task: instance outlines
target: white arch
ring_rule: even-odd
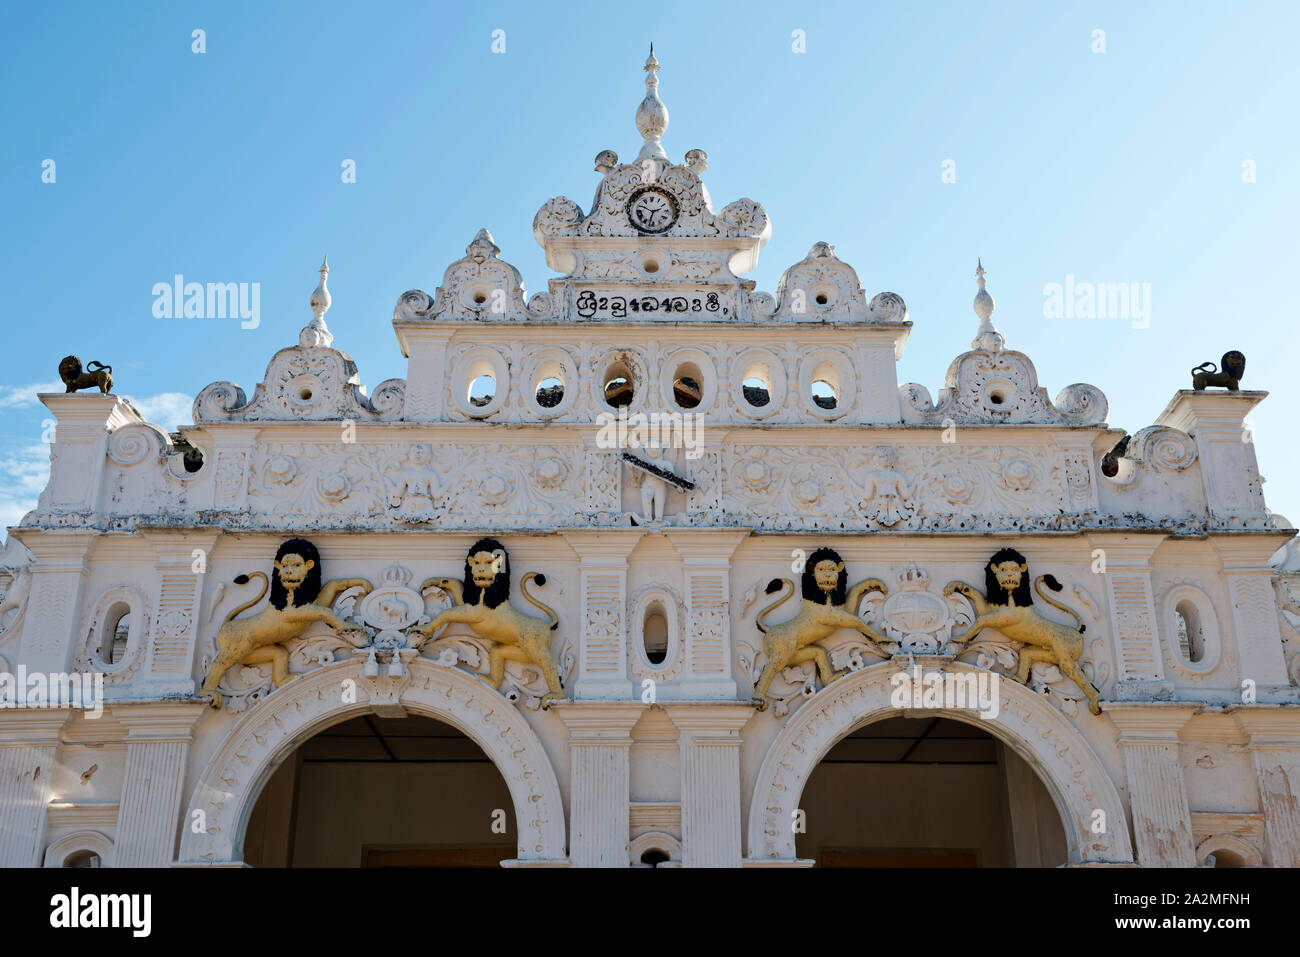
[[[973,720],[970,711],[936,709],[926,713],[962,720],[987,730],[1028,762],[1044,782],[1055,803],[1065,831],[1070,863],[1133,862],[1127,820],[1120,794],[1087,741],[1062,714],[1030,690],[1007,677],[999,681],[1000,711],[996,719]],[[891,680],[899,667],[883,663],[846,676],[819,693],[792,716],[770,748],[758,774],[750,806],[747,849],[751,860],[795,859],[795,838],[789,823],[811,772],[834,744],[853,731],[873,721],[902,713],[891,704]],[[1108,828],[1104,834],[1092,833],[1093,809],[1104,809]],[[964,662],[948,662],[944,670],[956,673],[980,671]]]
[[[67,835],[49,845],[45,853],[43,866],[47,868],[62,868],[68,857],[75,853],[83,851],[91,851],[99,856],[102,867],[113,867],[114,841],[104,833],[94,830],[81,830]]]
[[[241,862],[246,826],[257,797],[275,769],[295,748],[326,727],[373,710],[367,680],[361,677],[362,660],[354,658],[310,672],[274,691],[239,720],[207,764],[185,808],[179,861],[192,864]],[[410,677],[400,692],[400,702],[407,710],[442,720],[462,731],[479,745],[504,777],[514,804],[519,860],[557,860],[566,858],[563,805],[555,773],[537,735],[513,704],[481,681],[461,671],[418,658],[409,664]],[[355,681],[356,703],[343,703],[346,680]],[[196,834],[191,826],[195,810],[202,810],[205,829]],[[369,679],[388,683],[395,679]]]
[[[1251,843],[1237,836],[1228,834],[1215,834],[1204,839],[1196,848],[1196,859],[1198,863],[1204,861],[1208,855],[1221,851],[1227,851],[1241,858],[1243,867],[1263,867],[1262,853]]]

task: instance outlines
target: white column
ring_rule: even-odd
[[[1179,732],[1191,716],[1197,705],[1154,703],[1120,706],[1106,705],[1104,713],[1119,729],[1119,746],[1124,759],[1130,797],[1130,809],[1139,865],[1146,867],[1191,867],[1196,864],[1189,806],[1179,751]],[[1119,822],[1108,821],[1108,827]]]
[[[17,532],[23,543],[34,553],[35,561],[30,571],[32,582],[22,623],[20,642],[13,665],[24,664],[29,672],[60,673],[69,671],[78,637],[77,630],[81,623],[84,584],[86,580],[88,555],[97,538],[95,533],[71,530]]]
[[[578,556],[580,568],[581,606],[578,672],[573,691],[574,700],[635,700],[637,696],[628,671],[628,627],[626,616],[628,558],[644,533],[643,529],[628,528],[593,531],[567,530],[560,532]]]
[[[120,867],[166,867],[174,861],[178,825],[189,826],[189,816],[182,807],[184,782],[189,748],[195,727],[207,708],[206,704],[158,703],[154,704],[114,706],[112,716],[127,728],[127,753],[116,835],[114,865]]]
[[[0,867],[39,867],[43,861],[46,815],[61,733],[71,714],[69,710],[0,710]]]
[[[731,590],[730,563],[734,551],[749,534],[748,530],[721,531],[716,529],[666,529],[665,534],[682,558],[685,591],[686,617],[685,641],[686,669],[681,684],[681,697],[688,700],[736,700],[737,686],[734,673],[734,653],[730,629],[731,620],[730,605]]]
[[[1100,550],[1105,569],[1099,574],[1104,582],[1113,652],[1117,663],[1117,679],[1113,697],[1120,700],[1147,700],[1170,690],[1165,674],[1152,587],[1150,558],[1165,536],[1159,535],[1093,534],[1089,539],[1095,554]]]
[[[209,531],[146,530],[141,533],[154,548],[157,558],[155,566],[157,606],[150,636],[146,673],[136,680],[139,697],[160,697],[166,695],[192,696],[195,689],[194,675],[197,637],[208,565],[220,533]]]
[[[664,708],[679,731],[682,782],[681,787],[682,857],[684,867],[740,867],[742,861],[740,770],[740,731],[755,713],[747,702],[715,705],[665,704]]]
[[[1300,712],[1275,706],[1260,705],[1229,708],[1240,727],[1247,733],[1259,790],[1260,809],[1264,816],[1264,835],[1269,864],[1275,867],[1300,868]]]
[[[570,781],[569,855],[573,867],[628,867],[630,863],[630,764],[631,730],[646,709],[643,705],[586,702],[557,704],[551,707],[569,729]]]
[[[1223,562],[1221,575],[1227,587],[1238,670],[1238,686],[1246,679],[1254,682],[1256,700],[1296,702],[1298,698],[1287,671],[1276,596],[1272,582],[1273,570],[1266,564],[1279,543],[1255,536],[1243,537],[1211,537],[1211,543]]]

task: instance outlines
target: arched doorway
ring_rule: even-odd
[[[509,789],[490,759],[474,741],[452,725],[419,715],[391,719],[367,713],[332,725],[304,742],[272,775],[253,806],[245,836],[244,862],[252,866],[331,867],[495,867],[516,856],[516,829]]]
[[[255,805],[272,777],[300,746],[319,733],[351,719],[373,714],[427,716],[459,730],[488,757],[505,783],[511,800],[505,808],[515,824],[516,863],[542,864],[567,862],[564,808],[555,773],[544,746],[519,709],[481,681],[461,671],[416,658],[401,677],[363,675],[361,659],[348,659],[304,674],[272,693],[243,715],[217,741],[190,795],[178,861],[185,865],[242,865],[244,841]]]
[[[979,728],[1025,762],[1045,786],[1065,834],[1068,865],[1134,863],[1125,802],[1106,768],[1078,727],[1039,695],[1012,680],[1000,682],[998,714],[985,720],[973,719],[969,711],[936,709],[910,711],[914,719],[947,718],[965,722],[977,720]],[[850,674],[822,690],[787,719],[770,745],[759,769],[749,803],[746,853],[753,862],[799,864],[794,827],[807,781],[825,756],[846,736],[874,722],[902,715],[893,703],[896,666],[884,663]],[[957,675],[979,672],[979,668],[950,660],[939,669]]]
[[[795,836],[797,857],[825,866],[899,867],[1059,866],[1067,861],[1067,844],[1059,815],[1045,786],[1025,761],[976,724],[939,716],[914,718],[895,715],[868,724],[840,739],[811,771],[800,802],[805,828]]]

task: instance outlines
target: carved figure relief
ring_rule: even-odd
[[[546,617],[540,618],[520,612],[509,601],[511,570],[508,555],[503,545],[494,539],[484,538],[474,544],[467,555],[463,580],[434,577],[421,584],[421,593],[433,585],[451,596],[453,604],[425,625],[414,628],[424,638],[415,647],[420,647],[451,622],[465,623],[480,637],[493,643],[489,656],[489,675],[483,679],[499,691],[503,682],[506,660],[525,662],[541,668],[549,689],[542,699],[542,705],[565,697],[556,659],[551,649],[552,632],[557,628],[559,619],[553,610],[535,599],[526,588],[528,582],[534,580],[542,587],[547,581],[542,573],[529,572],[520,580],[520,592],[529,603],[543,612]]]
[[[910,490],[907,481],[897,469],[897,455],[890,446],[878,446],[875,453],[875,468],[864,477],[864,494],[858,505],[866,517],[885,527],[892,527],[909,518],[914,510],[909,498]]]
[[[437,479],[432,467],[432,448],[426,443],[416,443],[411,446],[407,455],[408,465],[389,478],[390,488],[387,504],[391,514],[400,521],[411,523],[426,523],[434,521],[440,514],[442,504],[437,493]]]
[[[278,687],[291,679],[288,669],[289,653],[283,643],[300,636],[313,622],[324,621],[357,648],[368,643],[368,636],[359,624],[346,622],[331,609],[335,601],[347,589],[359,588],[368,594],[374,587],[365,579],[337,579],[323,583],[319,552],[310,541],[295,538],[285,541],[276,552],[271,580],[261,571],[236,577],[235,584],[245,584],[254,578],[261,579],[261,588],[257,595],[231,611],[216,635],[216,656],[209,667],[198,697],[208,697],[215,708],[222,708],[223,696],[218,687],[227,671],[237,665],[271,663],[273,686]],[[270,588],[269,606],[244,620],[237,615],[258,604]]]
[[[766,592],[771,595],[785,587],[788,591],[757,614],[755,624],[764,635],[763,652],[766,660],[754,690],[754,702],[760,711],[766,710],[768,690],[776,676],[787,667],[809,661],[814,662],[824,687],[844,675],[845,671],[832,671],[827,651],[816,644],[841,628],[855,629],[867,639],[868,648],[884,659],[890,656],[876,644],[887,640],[857,615],[856,610],[864,595],[870,591],[887,592],[887,587],[877,579],[866,579],[848,588],[844,562],[833,548],[822,547],[809,554],[800,582],[801,608],[794,617],[784,623],[768,626],[766,616],[795,595],[795,584],[787,578],[773,579],[767,586]]]
[[[1045,618],[1033,608],[1027,566],[1024,556],[1014,549],[1007,548],[997,551],[985,566],[985,593],[961,581],[950,582],[944,589],[945,595],[958,593],[969,599],[979,616],[964,634],[951,638],[955,642],[967,643],[986,628],[995,628],[1012,641],[1024,643],[1019,653],[1019,666],[1013,677],[1022,684],[1029,684],[1031,666],[1037,663],[1053,664],[1078,685],[1087,697],[1091,712],[1100,714],[1100,694],[1081,670],[1079,663],[1084,651],[1083,633],[1086,627],[1077,612],[1042,591],[1043,584],[1053,591],[1061,591],[1061,586],[1052,575],[1040,576],[1033,584],[1041,598],[1074,618],[1076,626],[1072,628]]]

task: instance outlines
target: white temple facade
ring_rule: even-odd
[[[761,205],[744,197],[714,209],[700,149],[674,163],[660,144],[668,125],[652,53],[636,122],[643,144],[631,162],[603,150],[590,208],[559,195],[541,205],[532,228],[557,276],[533,296],[483,229],[433,290],[402,293],[392,316],[407,375],[367,389],[325,322],[331,304],[324,265],[300,339],[275,353],[253,391],[218,381],[198,392],[191,425],[168,435],[116,394],[42,394],[57,423],[49,484],[0,555],[0,672],[12,676],[0,712],[0,864],[12,866],[473,865],[606,867],[979,864],[990,866],[1296,866],[1300,860],[1300,562],[1289,523],[1267,510],[1245,417],[1267,392],[1217,388],[1177,390],[1153,424],[1126,438],[1097,387],[1068,383],[1051,398],[1029,358],[1004,342],[980,266],[971,341],[934,391],[896,376],[912,322],[899,294],[864,290],[854,269],[820,241],[766,293],[747,280],[773,227]],[[37,696],[21,676],[102,675],[102,715]]]

